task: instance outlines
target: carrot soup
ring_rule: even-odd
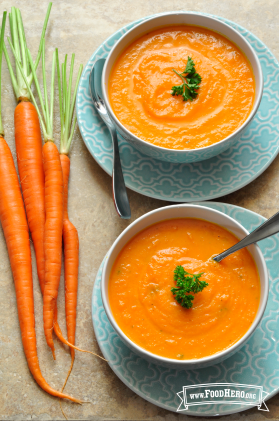
[[[112,69],[108,86],[110,103],[117,118],[129,131],[141,139],[158,146],[177,150],[194,149],[209,146],[222,140],[237,130],[246,120],[252,109],[255,93],[255,84],[252,69],[246,57],[235,44],[220,34],[205,28],[194,26],[171,26],[157,29],[143,36],[131,43],[119,56]],[[180,95],[176,96],[171,94],[173,87],[181,84],[181,78],[177,73],[183,73],[189,57],[194,61],[196,71],[202,78],[195,99],[184,101]]]
[[[173,359],[193,359],[205,357],[227,349],[241,338],[249,329],[256,315],[260,299],[260,280],[255,262],[246,248],[231,255],[218,264],[211,258],[235,244],[238,240],[232,233],[217,225],[203,220],[191,218],[180,218],[159,222],[145,229],[132,238],[124,247],[118,256],[111,271],[108,290],[110,306],[116,322],[125,335],[138,345],[154,354]],[[202,273],[200,280],[208,284],[202,291],[195,294],[191,308],[185,308],[176,300],[172,290],[176,285],[174,278],[174,271],[177,266],[181,266],[190,274]]]

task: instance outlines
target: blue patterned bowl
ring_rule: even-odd
[[[253,257],[257,266],[261,284],[261,294],[259,307],[255,318],[249,329],[243,337],[229,348],[223,351],[210,356],[198,359],[184,360],[169,359],[152,353],[142,348],[129,339],[117,325],[110,307],[108,292],[109,277],[114,263],[117,257],[127,242],[138,233],[149,226],[158,222],[168,219],[189,217],[202,219],[219,225],[230,231],[240,239],[244,238],[249,232],[235,220],[228,216],[214,209],[198,205],[183,204],[160,208],[148,213],[139,218],[127,227],[116,240],[109,251],[106,259],[104,265],[101,282],[101,291],[104,308],[108,318],[113,328],[125,344],[133,351],[150,362],[170,368],[181,369],[197,369],[217,364],[230,357],[244,345],[254,332],[262,318],[268,299],[268,274],[266,264],[260,248],[256,245],[249,246],[248,249]]]
[[[256,113],[260,104],[263,92],[263,77],[260,62],[254,50],[247,40],[235,29],[223,22],[214,18],[190,12],[171,12],[164,14],[155,16],[140,23],[125,33],[113,47],[108,56],[104,68],[102,78],[102,86],[104,98],[108,112],[116,127],[119,135],[141,152],[154,158],[165,161],[177,163],[188,163],[206,160],[223,152],[234,144],[248,127]],[[245,122],[233,133],[218,143],[205,147],[192,150],[177,150],[161,147],[145,141],[134,135],[125,127],[121,123],[116,117],[109,103],[108,88],[108,79],[115,61],[119,55],[133,40],[154,29],[163,26],[178,25],[178,24],[202,26],[210,29],[221,34],[235,43],[246,56],[251,64],[254,73],[256,90],[254,104],[250,114]]]

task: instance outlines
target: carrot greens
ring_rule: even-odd
[[[30,67],[30,60],[28,56],[28,50],[24,28],[21,13],[18,8],[12,7],[9,16],[11,35],[8,39],[10,45],[13,53],[16,59],[16,76],[15,76],[5,43],[3,49],[7,63],[13,87],[17,100],[24,99],[31,100],[30,89],[33,79],[33,75]],[[37,69],[41,56],[46,29],[52,5],[52,3],[49,3],[42,31],[38,52],[34,63],[32,59],[33,68]]]
[[[31,98],[34,105],[38,114],[41,123],[44,139],[46,141],[53,141],[53,112],[54,92],[54,88],[55,70],[56,62],[55,51],[53,54],[52,68],[51,85],[50,106],[48,100],[46,80],[45,57],[45,38],[42,41],[42,46],[41,50],[42,58],[43,83],[44,89],[44,100],[43,98],[36,73],[36,68],[31,56],[30,50],[27,48],[27,55],[30,67],[31,67],[31,72],[37,91],[42,111],[42,115],[40,112],[36,101],[33,94],[29,83],[23,67],[16,54],[16,52],[13,46],[9,40],[11,48],[15,58],[18,69],[25,84],[28,94],[29,98]]]
[[[68,155],[76,123],[76,115],[73,121],[73,116],[76,96],[79,82],[83,68],[82,63],[79,67],[77,78],[72,99],[71,100],[72,83],[74,66],[75,54],[72,54],[70,69],[69,80],[67,85],[67,74],[66,70],[67,62],[67,55],[65,56],[65,60],[61,67],[61,74],[60,71],[59,58],[58,53],[58,49],[56,49],[57,76],[58,78],[59,100],[60,111],[61,129],[61,134],[60,153],[63,154]]]
[[[204,281],[201,281],[200,278],[204,273],[195,274],[191,274],[186,271],[182,266],[177,266],[174,272],[174,279],[176,282],[176,288],[171,288],[171,292],[173,293],[174,297],[179,304],[183,307],[188,309],[192,307],[193,305],[194,296],[189,293],[195,294],[202,291],[209,284]]]
[[[1,100],[1,85],[2,79],[1,81],[2,67],[2,55],[4,43],[4,38],[5,28],[6,22],[7,12],[4,12],[3,15],[1,28],[0,45],[0,137],[4,137],[4,130],[2,122]]]
[[[17,309],[22,339],[23,349],[26,357],[29,369],[39,386],[48,393],[57,397],[66,398],[78,403],[82,403],[81,401],[54,389],[47,383],[42,374],[40,369],[37,351],[36,340],[33,291],[32,268],[29,231],[18,177],[11,152],[4,138],[0,136],[0,220],[6,241],[14,282],[17,304]],[[6,14],[4,12],[2,22],[0,52],[2,54],[4,43],[4,34]],[[33,107],[32,103],[23,101],[23,104]],[[17,65],[20,70],[21,65],[18,59]],[[2,65],[0,57],[0,70]]]

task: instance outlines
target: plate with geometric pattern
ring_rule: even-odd
[[[276,59],[269,49],[255,36],[243,27],[224,18],[208,15],[225,22],[239,32],[248,40],[255,50],[260,60],[264,78],[264,90],[260,107],[252,123],[235,145],[223,153],[208,160],[189,164],[177,164],[160,161],[144,155],[119,136],[120,152],[126,186],[131,189],[141,194],[166,201],[181,202],[208,200],[229,194],[243,187],[255,179],[270,165],[277,155],[279,150],[279,65]],[[89,75],[95,61],[101,58],[106,58],[113,45],[122,35],[143,20],[139,20],[120,29],[107,39],[94,53],[85,67],[79,85],[76,104],[77,116],[80,131],[87,148],[96,161],[108,174],[112,175],[112,143],[108,130],[97,114],[92,103],[89,90]]]
[[[95,280],[92,297],[92,317],[95,334],[102,353],[117,376],[134,392],[151,403],[175,413],[181,401],[177,395],[184,386],[214,383],[234,383],[261,386],[267,394],[265,401],[275,395],[279,390],[279,276],[278,268],[279,254],[279,233],[258,243],[266,262],[269,274],[270,288],[267,306],[263,317],[253,336],[249,340],[238,352],[228,359],[221,363],[207,368],[192,370],[178,370],[165,368],[148,362],[134,353],[123,343],[110,324],[104,310],[101,297],[100,284],[103,262],[100,267]],[[214,202],[199,203],[200,204],[220,211],[230,216],[241,224],[250,232],[266,220],[263,217],[249,210],[232,205]],[[210,405],[191,406],[189,410],[181,412],[188,415],[207,416],[225,415],[246,410],[249,406],[241,404],[214,404]]]

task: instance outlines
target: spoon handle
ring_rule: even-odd
[[[227,250],[212,259],[216,260],[215,261],[219,262],[231,254],[251,244],[264,239],[275,234],[279,232],[279,212],[278,212],[248,235],[236,244]]]
[[[121,165],[119,149],[117,135],[116,131],[114,127],[109,127],[110,132],[112,137],[113,149],[113,160],[112,183],[112,187],[113,199],[115,206],[117,212],[120,217],[124,219],[131,219],[131,212],[128,198],[125,184]]]

